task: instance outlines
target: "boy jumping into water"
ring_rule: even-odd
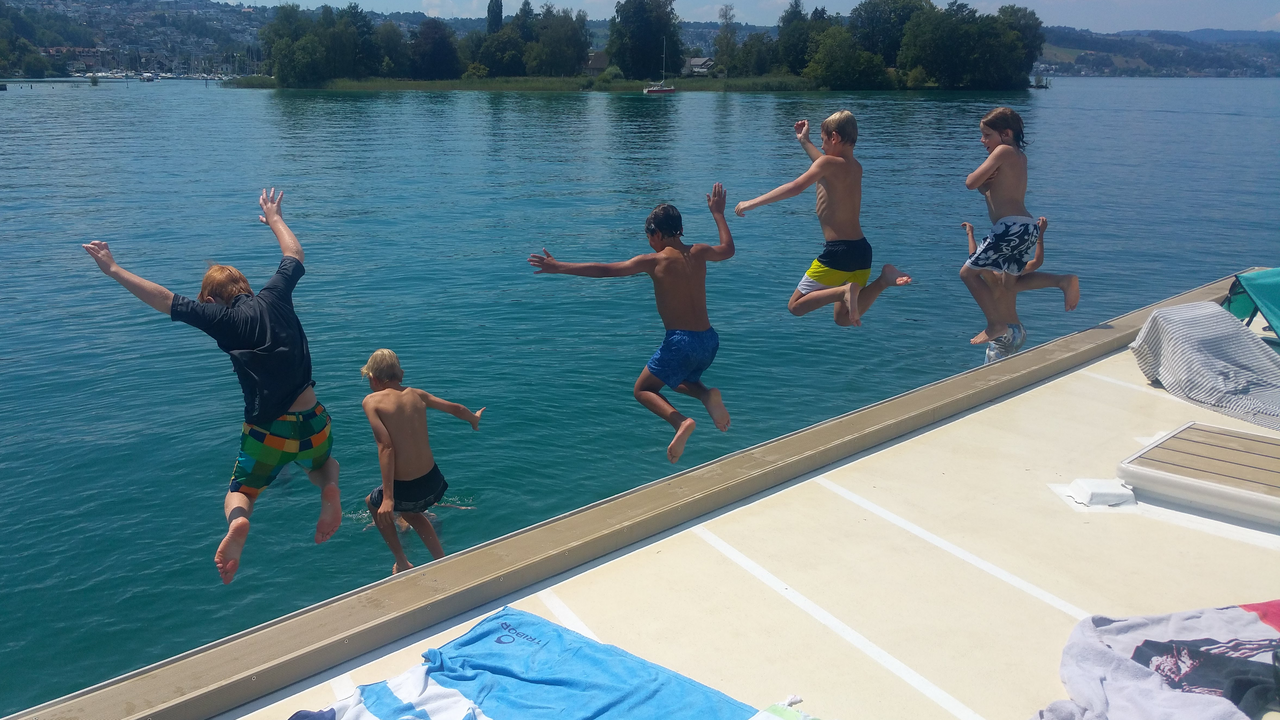
[[[568,263],[557,260],[543,248],[543,255],[533,254],[528,259],[539,273],[554,273],[593,277],[620,277],[646,273],[652,278],[659,313],[666,329],[664,341],[648,362],[634,385],[633,396],[649,410],[668,422],[677,431],[667,450],[667,457],[672,464],[678,461],[697,423],[679,412],[660,394],[664,385],[701,401],[718,429],[726,431],[731,421],[718,389],[706,387],[700,380],[702,374],[712,364],[718,349],[718,336],[709,321],[706,303],[706,263],[728,260],[735,254],[734,242],[724,216],[726,195],[721,183],[715,183],[706,202],[719,231],[719,244],[715,246],[705,244],[685,245],[682,240],[683,231],[681,215],[675,207],[667,204],[659,205],[646,219],[645,232],[653,253],[636,256],[627,261],[614,263]]]
[[[426,414],[428,408],[448,413],[470,424],[477,431],[484,408],[474,413],[460,404],[445,401],[422,390],[402,386],[403,373],[396,354],[389,349],[379,349],[373,353],[360,372],[367,378],[371,391],[362,404],[377,443],[382,483],[366,497],[366,504],[384,540],[395,557],[392,575],[414,567],[406,557],[398,536],[395,520],[397,514],[415,530],[435,559],[443,557],[445,553],[431,523],[424,513],[441,499],[448,486],[434,459],[429,441]]]
[[[1003,317],[1011,331],[1011,339],[1009,343],[999,339],[989,342],[986,354],[986,363],[993,362],[1020,351],[1026,341],[1027,333],[1018,316],[1016,308],[1016,294],[1029,290],[1057,287],[1064,292],[1068,311],[1076,309],[1070,302],[1071,298],[1067,294],[1072,287],[1078,288],[1078,279],[1075,275],[1043,273],[1038,271],[1044,260],[1044,239],[1048,223],[1046,218],[1040,217],[1037,222],[1039,232],[1033,259],[1026,264],[1023,274],[1018,276],[1011,292],[1006,293],[1000,273],[987,270],[982,273],[984,282],[992,289]],[[967,232],[970,257],[976,252],[977,245],[973,225],[963,221],[961,226]]]
[[[868,284],[872,263],[872,250],[860,227],[863,167],[852,155],[857,139],[857,121],[848,110],[840,110],[821,123],[821,151],[810,142],[808,120],[799,120],[794,127],[797,140],[812,162],[810,168],[797,179],[756,198],[738,203],[734,211],[740,216],[755,208],[798,195],[816,182],[816,210],[825,240],[823,251],[813,262],[788,302],[788,311],[799,317],[834,302],[834,322],[841,326],[860,326],[862,316],[886,287],[910,284],[910,277],[887,263],[875,281]]]
[[[332,536],[341,523],[338,462],[329,455],[332,444],[329,415],[316,399],[308,343],[293,306],[292,291],[304,272],[302,247],[282,218],[280,207],[283,194],[262,190],[259,220],[271,228],[284,256],[277,271],[254,296],[246,278],[232,266],[212,265],[205,274],[197,301],[180,295],[124,270],[116,263],[106,242],[95,241],[83,246],[104,273],[154,309],[208,333],[230,357],[244,395],[245,407],[240,449],[223,506],[229,528],[215,555],[215,564],[225,585],[234,579],[250,526],[249,519],[259,493],[273,482],[283,467],[294,461],[304,466],[311,481],[321,489],[321,510],[314,537],[319,544]]]
[[[988,327],[971,340],[971,345],[992,342],[1001,347],[1011,347],[1015,344],[1014,332],[1010,326],[1017,318],[1009,314],[1020,275],[1024,274],[1038,244],[1041,229],[1026,210],[1027,168],[1023,123],[1019,115],[1009,107],[999,107],[990,112],[980,121],[981,141],[989,154],[986,161],[966,178],[966,187],[983,193],[993,226],[991,232],[978,243],[961,269],[960,276],[986,317]],[[1078,279],[1073,275],[1061,276],[1067,310],[1075,309],[1079,298]],[[1007,294],[1007,299],[1001,299],[984,278],[983,271],[994,271],[999,280],[998,292]]]

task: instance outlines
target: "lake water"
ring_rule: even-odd
[[[913,287],[885,292],[860,329],[837,328],[826,311],[795,319],[785,302],[822,242],[810,194],[730,220],[738,256],[708,269],[709,312],[723,344],[706,381],[722,388],[734,425],[721,435],[690,398],[674,397],[700,424],[678,468],[686,468],[978,365],[983,353],[966,342],[984,323],[956,274],[966,254],[962,219],[984,227],[984,205],[962,180],[984,158],[976,123],[995,104],[1021,111],[1031,140],[1029,208],[1050,218],[1045,270],[1079,272],[1084,296],[1078,312],[1064,314],[1057,290],[1023,295],[1019,305],[1035,345],[1247,267],[1277,264],[1280,236],[1280,80],[1057,79],[1051,90],[1019,93],[714,94],[329,93],[229,90],[191,82],[14,85],[0,96],[0,416],[5,424],[0,454],[0,715],[56,697],[377,580],[393,561],[370,522],[362,498],[379,480],[375,446],[359,405],[367,389],[357,371],[372,349],[396,349],[409,383],[486,412],[480,433],[446,415],[431,415],[433,447],[451,487],[446,501],[476,508],[438,510],[445,549],[454,552],[671,473],[664,450],[672,432],[631,398],[631,383],[663,336],[647,278],[599,280],[532,274],[525,257],[545,246],[564,261],[619,260],[647,250],[642,221],[659,201],[680,207],[690,241],[715,242],[704,194],[721,180],[733,205],[794,177],[807,166],[790,126],[847,106],[861,122],[857,154],[865,168],[864,225],[878,264],[891,261],[916,278]],[[263,494],[236,582],[221,586],[211,558],[225,527],[221,507],[241,425],[241,397],[228,361],[209,337],[150,310],[98,271],[79,243],[107,239],[123,266],[183,294],[195,294],[207,259],[237,265],[257,288],[279,263],[278,245],[256,218],[259,189],[285,188],[285,216],[307,250],[307,272],[294,297],[312,348],[318,396],[331,412],[344,492],[345,524],[326,545],[311,542],[319,494],[296,470]],[[430,558],[416,540],[405,545],[416,563]]]

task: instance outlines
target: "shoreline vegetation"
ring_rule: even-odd
[[[846,18],[821,6],[806,11],[802,0],[791,0],[779,18],[776,40],[769,32],[753,32],[742,39],[732,3],[719,6],[720,28],[709,49],[685,46],[673,0],[620,0],[609,23],[606,47],[594,51],[586,13],[545,3],[539,13],[525,0],[508,22],[500,0],[490,0],[486,27],[460,37],[440,18],[429,17],[407,33],[390,21],[377,25],[355,1],[337,10],[327,4],[312,12],[294,3],[282,3],[258,34],[264,51],[263,68],[280,88],[409,89],[407,82],[419,82],[422,89],[637,90],[646,82],[693,74],[680,82],[689,90],[872,90],[917,89],[1016,90],[1030,87],[1029,76],[1046,40],[1035,11],[1009,3],[991,15],[954,0],[942,8],[929,0],[861,0]],[[233,87],[262,87],[265,79],[231,83]]]
[[[584,76],[556,78],[519,76],[510,77],[461,78],[446,80],[420,80],[389,78],[339,79],[331,80],[315,89],[330,91],[372,92],[393,91],[440,91],[463,90],[486,91],[559,92],[595,91],[600,92],[638,92],[648,85],[648,81],[619,79],[605,83],[593,83],[591,78]],[[741,78],[683,78],[672,82],[680,92],[765,92],[814,91],[819,89],[811,80],[801,77],[784,75]],[[281,89],[273,77],[260,75],[234,78],[222,81],[222,87],[244,89]]]

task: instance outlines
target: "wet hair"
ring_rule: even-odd
[[[1018,113],[1007,107],[997,107],[986,114],[982,119],[980,124],[999,134],[1006,130],[1011,131],[1014,144],[1021,150],[1025,150],[1026,145],[1023,122]]]
[[[835,133],[839,135],[841,142],[852,146],[856,144],[858,133],[857,120],[849,110],[838,110],[821,123],[821,132],[825,135],[829,136]]]
[[[401,382],[403,378],[403,371],[400,366],[397,354],[386,348],[376,350],[361,369],[362,377],[372,377],[383,382]]]
[[[205,273],[200,290],[198,300],[203,301],[207,296],[228,304],[237,296],[241,294],[254,294],[245,276],[235,268],[231,266],[212,264]]]
[[[664,203],[656,207],[649,215],[645,224],[645,234],[657,234],[667,237],[677,237],[683,235],[682,217],[678,209],[672,205]]]

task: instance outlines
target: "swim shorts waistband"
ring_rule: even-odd
[[[279,420],[295,422],[310,420],[326,411],[318,401],[311,409],[300,412],[287,412],[275,419]]]
[[[1020,223],[1031,224],[1033,225],[1037,223],[1036,219],[1026,216],[1006,216],[1000,218],[993,222],[993,226],[1003,223]]]

